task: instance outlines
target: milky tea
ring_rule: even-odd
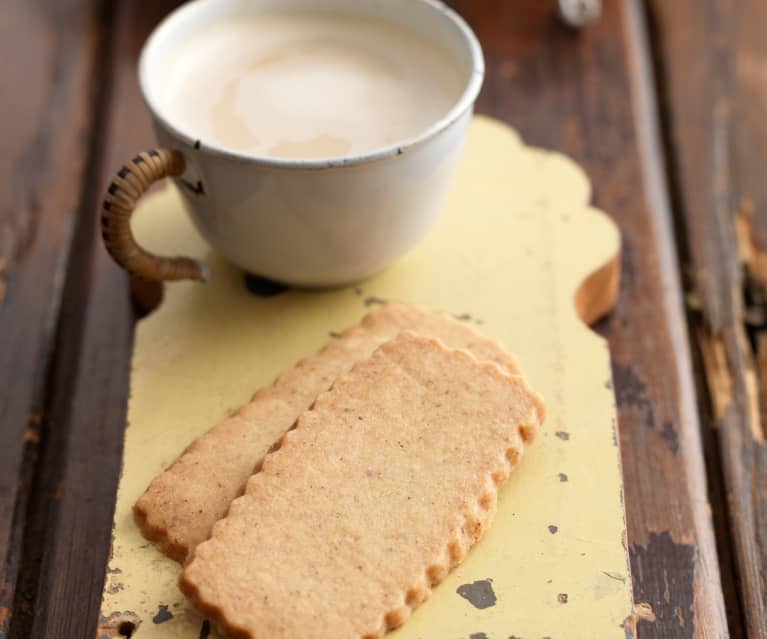
[[[298,12],[257,14],[217,21],[201,30],[175,52],[172,71],[159,101],[181,129],[205,143],[254,156],[291,159],[319,159],[361,155],[412,139],[446,115],[460,97],[465,85],[465,72],[455,68],[454,58],[414,31],[385,20],[337,13]]]

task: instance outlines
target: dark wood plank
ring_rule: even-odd
[[[0,352],[0,582],[0,636],[6,636],[13,619],[12,610],[14,597],[25,603],[25,593],[15,594],[21,557],[28,540],[23,529],[38,451],[47,375],[62,296],[62,285],[70,254],[70,240],[80,207],[80,191],[88,155],[87,142],[91,132],[92,77],[99,46],[95,25],[97,10],[89,0],[11,0],[4,2],[0,22],[0,122],[4,123],[0,158]]]
[[[619,416],[628,534],[636,601],[651,604],[657,621],[639,621],[640,637],[725,637],[727,629],[714,535],[709,514],[699,426],[672,229],[653,110],[655,99],[642,13],[636,1],[605,3],[603,20],[579,35],[561,28],[552,17],[552,3],[487,1],[480,3],[464,0],[453,2],[475,28],[485,48],[490,70],[479,108],[518,127],[528,142],[564,151],[577,159],[591,176],[595,190],[595,202],[615,218],[623,232],[623,278],[619,306],[602,328],[610,343]]]
[[[767,149],[767,82],[767,4],[760,0],[727,3],[714,1],[681,0],[673,3],[654,0],[651,5],[665,105],[664,117],[669,159],[673,174],[680,239],[684,240],[692,303],[698,312],[693,318],[693,331],[703,364],[702,395],[707,392],[708,427],[716,430],[728,510],[725,523],[730,528],[739,587],[740,608],[749,637],[767,637],[767,454],[764,417],[767,406],[767,231],[767,188],[764,159]]]
[[[114,501],[121,459],[134,318],[125,274],[113,264],[102,247],[96,222],[103,189],[124,160],[153,142],[150,121],[137,89],[136,62],[141,46],[155,24],[174,7],[174,2],[125,1],[106,4],[102,32],[108,44],[102,51],[100,72],[90,79],[96,85],[104,81],[108,95],[100,104],[95,123],[91,173],[83,181],[81,212],[73,240],[72,258],[68,269],[54,361],[50,376],[51,391],[47,405],[47,429],[28,527],[43,550],[38,569],[28,580],[35,614],[24,616],[13,628],[12,638],[94,637],[109,547]]]

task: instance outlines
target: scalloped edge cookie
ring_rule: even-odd
[[[332,389],[320,395],[264,461],[260,472],[250,478],[244,495],[233,502],[228,515],[214,526],[210,539],[198,545],[180,578],[179,587],[201,613],[213,620],[228,636],[239,639],[377,639],[406,621],[412,611],[468,552],[491,522],[496,510],[498,490],[535,436],[545,414],[543,402],[522,377],[505,372],[495,363],[481,362],[467,351],[449,349],[438,339],[422,338],[407,330],[337,380]]]
[[[520,372],[516,359],[497,342],[482,336],[469,326],[447,315],[416,306],[390,302],[368,313],[357,326],[350,328],[316,354],[306,358],[281,376],[270,386],[261,389],[236,414],[221,421],[193,442],[171,466],[156,477],[134,506],[134,517],[143,535],[157,544],[161,551],[177,561],[183,561],[197,544],[208,538],[214,523],[225,515],[233,499],[242,494],[245,484],[273,445],[290,429],[300,414],[308,408],[320,393],[327,390],[339,375],[349,370],[355,363],[365,359],[380,345],[406,329],[442,339],[448,346],[467,349],[482,360],[494,361],[512,373]]]

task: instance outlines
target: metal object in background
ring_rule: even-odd
[[[581,28],[595,21],[600,17],[601,13],[602,4],[601,0],[558,0],[558,6],[560,18],[569,26],[576,28]]]

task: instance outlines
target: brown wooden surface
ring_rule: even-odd
[[[98,9],[85,0],[43,1],[10,0],[0,8],[0,119],[3,135],[0,157],[0,369],[0,556],[4,563],[0,571],[0,638],[7,632],[17,610],[31,610],[34,592],[15,589],[23,557],[36,555],[38,546],[25,525],[40,449],[46,447],[51,425],[46,411],[48,397],[55,392],[47,383],[61,311],[63,281],[71,253],[71,239],[79,222],[89,214],[80,195],[89,161],[93,124],[90,118],[97,86],[92,85],[100,43]]]
[[[693,342],[701,356],[704,392],[701,396],[708,429],[715,429],[720,456],[712,461],[712,470],[722,472],[728,510],[722,514],[722,527],[729,530],[740,594],[740,612],[750,637],[767,637],[767,450],[764,443],[767,372],[767,252],[767,182],[765,178],[767,91],[767,5],[763,2],[730,3],[692,0],[669,3],[657,0],[652,3],[653,36],[664,69],[658,86],[663,97],[671,183],[674,187],[680,240],[689,277]]]
[[[585,167],[595,185],[595,202],[614,216],[624,233],[623,280],[618,308],[597,328],[610,338],[622,446],[627,527],[636,601],[651,604],[656,620],[638,622],[638,637],[764,637],[765,462],[761,433],[759,366],[767,360],[760,330],[765,324],[767,221],[760,152],[767,149],[767,129],[761,125],[764,97],[759,71],[767,51],[767,9],[760,0],[729,3],[712,0],[649,1],[649,30],[641,0],[606,1],[602,21],[579,35],[558,26],[551,3],[534,0],[457,0],[453,3],[475,28],[487,54],[488,76],[478,109],[513,124],[530,143],[565,151]],[[173,1],[12,0],[0,9],[0,82],[13,90],[0,97],[0,117],[5,135],[0,160],[0,365],[4,392],[0,396],[0,551],[6,561],[0,571],[0,637],[93,637],[106,559],[123,428],[133,317],[126,278],[111,263],[97,240],[95,223],[101,188],[123,159],[153,143],[149,119],[138,93],[135,66],[140,46],[154,24],[173,7]],[[741,279],[732,213],[752,210],[752,238],[740,244],[751,277]],[[689,270],[693,311],[687,324],[679,265]]]

